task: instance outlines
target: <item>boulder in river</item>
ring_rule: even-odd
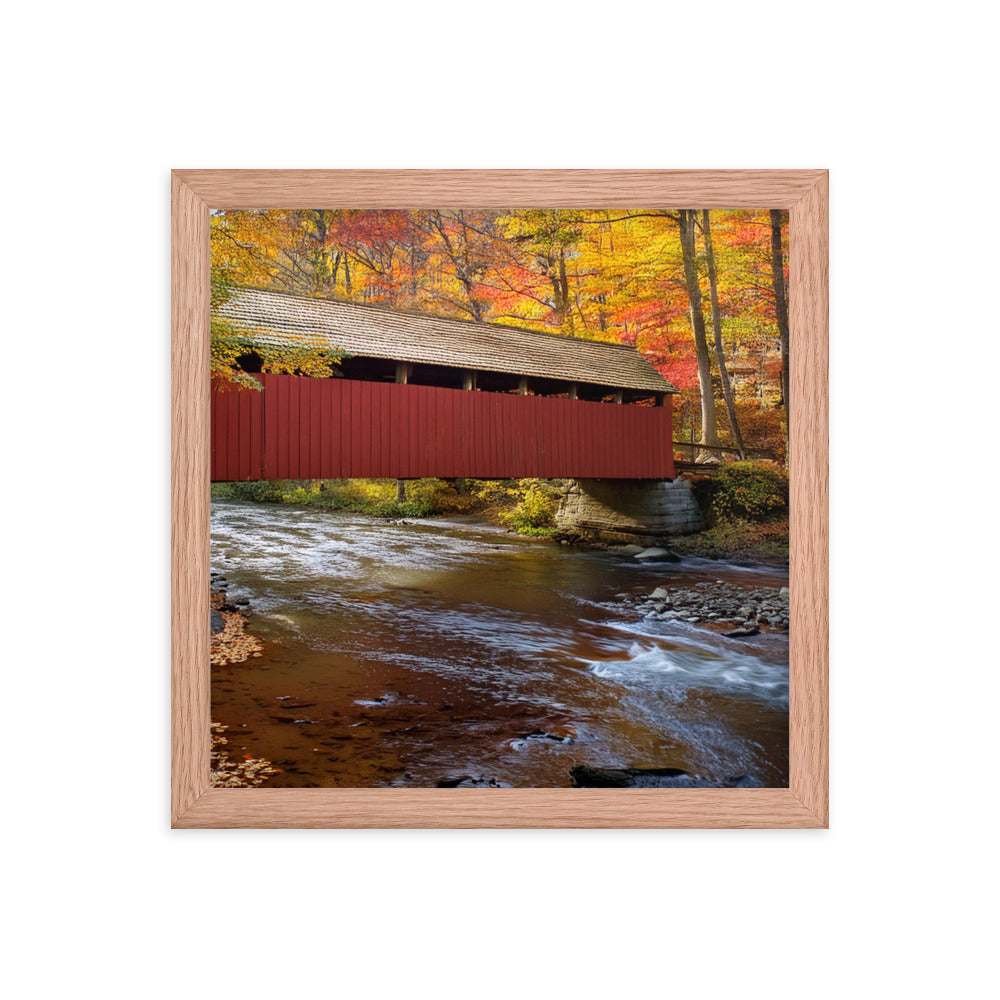
[[[614,768],[594,767],[587,765],[576,765],[569,771],[575,787],[621,788],[630,787],[690,787],[694,780],[685,770],[674,768]]]
[[[644,562],[675,562],[680,561],[680,557],[675,553],[669,550],[657,547],[651,547],[642,550],[634,555],[634,559]]]
[[[763,787],[762,783],[748,775],[740,775],[721,782],[698,778],[681,769],[673,768],[606,768],[577,765],[569,771],[575,787],[606,788],[742,788]]]
[[[739,627],[727,632],[722,633],[724,637],[749,637],[759,634],[760,630],[757,625],[748,625]]]

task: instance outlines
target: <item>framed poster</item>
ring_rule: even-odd
[[[176,827],[826,827],[828,820],[828,628],[827,175],[825,171],[276,171],[176,170],[172,182],[172,823]],[[587,592],[595,608],[619,598],[645,623],[628,656],[612,650],[603,625],[551,655],[574,664],[563,674],[549,662],[532,678],[517,673],[551,654],[549,637],[518,654],[510,640],[531,631],[523,618],[559,586],[537,583],[554,564],[539,547],[534,568],[497,586],[509,596],[493,601],[471,576],[428,582],[426,562],[450,545],[467,554],[459,528],[423,524],[405,483],[438,476],[452,492],[490,496],[490,482],[528,483],[513,500],[530,530],[547,481],[565,482],[559,511],[574,503],[608,505],[607,484],[631,499],[679,479],[675,437],[691,428],[689,492],[717,475],[711,458],[753,458],[753,448],[708,436],[717,382],[727,369],[722,338],[726,274],[715,263],[739,259],[741,241],[773,263],[773,311],[787,307],[779,351],[758,358],[780,398],[789,529],[787,587],[761,576],[753,592],[718,568],[664,588],[611,595],[608,581]],[[271,592],[272,639],[334,620],[343,637],[375,606],[411,630],[386,626],[382,654],[329,637],[320,650],[268,660],[228,586],[226,566],[210,564],[210,484],[283,482],[284,499],[336,508],[358,477],[399,483],[395,498],[372,493],[366,499],[398,514],[393,546],[424,546],[403,568],[384,575],[370,551],[338,596],[316,588],[331,572],[296,577],[297,605]],[[358,224],[335,239],[319,234],[325,288],[282,283],[279,271],[301,269],[294,245],[273,241],[249,264],[239,255],[258,238],[241,227],[279,226],[287,214],[312,213],[318,226]],[[685,419],[673,401],[684,349],[660,337],[661,365],[647,332],[694,328],[702,410]],[[494,622],[492,646],[473,636],[478,666],[459,654],[444,667],[426,662],[446,655],[433,615],[463,636]],[[666,559],[630,512],[614,558]],[[261,524],[252,529],[335,559],[309,525]],[[246,550],[247,515],[221,501],[218,533],[227,551]],[[653,294],[622,261],[629,240],[638,260],[670,260]],[[429,244],[378,229],[392,224],[434,240],[453,265],[446,274],[419,264]],[[477,767],[457,767],[441,735],[457,727],[468,753]],[[481,559],[478,580],[495,579],[528,557]],[[657,675],[652,687],[599,688],[631,669]],[[243,551],[275,578],[293,576],[269,553]],[[599,285],[613,270],[582,263],[587,253],[616,261],[612,286]],[[214,717],[231,693],[244,706],[223,725]],[[422,311],[420,289],[450,306]],[[590,555],[587,572],[623,573]],[[359,273],[360,266],[373,301],[357,302]],[[393,267],[401,248],[409,255],[404,282]],[[389,264],[365,258],[372,246],[387,248]],[[690,674],[681,694],[663,675]],[[716,329],[716,361],[707,356],[709,325]],[[484,239],[503,257],[478,260]],[[212,251],[213,231],[237,251]],[[309,681],[291,668],[311,656]],[[357,541],[366,530],[353,521],[344,531]],[[671,697],[685,710],[658,715]],[[635,319],[655,299],[655,320]],[[329,688],[331,671],[354,680]],[[478,548],[503,548],[497,534]],[[549,719],[539,704],[559,705]]]

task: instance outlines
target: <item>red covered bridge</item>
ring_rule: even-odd
[[[260,372],[260,357],[251,347],[336,349],[347,354],[327,378],[258,374],[262,392],[212,385],[212,481],[370,477],[673,479],[671,385],[633,348],[510,327],[441,318],[423,314],[244,289],[219,307],[219,313],[250,345],[239,363],[246,372]]]

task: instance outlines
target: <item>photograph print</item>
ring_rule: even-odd
[[[788,212],[768,209],[215,210],[211,214],[211,784],[217,787],[440,788],[785,788],[789,778],[789,427]]]

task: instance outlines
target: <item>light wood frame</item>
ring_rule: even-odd
[[[390,827],[402,828],[657,827],[823,828],[828,825],[828,179],[826,170],[309,170],[177,170],[172,172],[172,612],[172,824],[175,828]],[[791,435],[790,777],[788,789],[268,789],[214,789],[209,786],[210,737],[209,596],[209,212],[210,208],[408,208],[657,207],[788,209],[790,213]]]

